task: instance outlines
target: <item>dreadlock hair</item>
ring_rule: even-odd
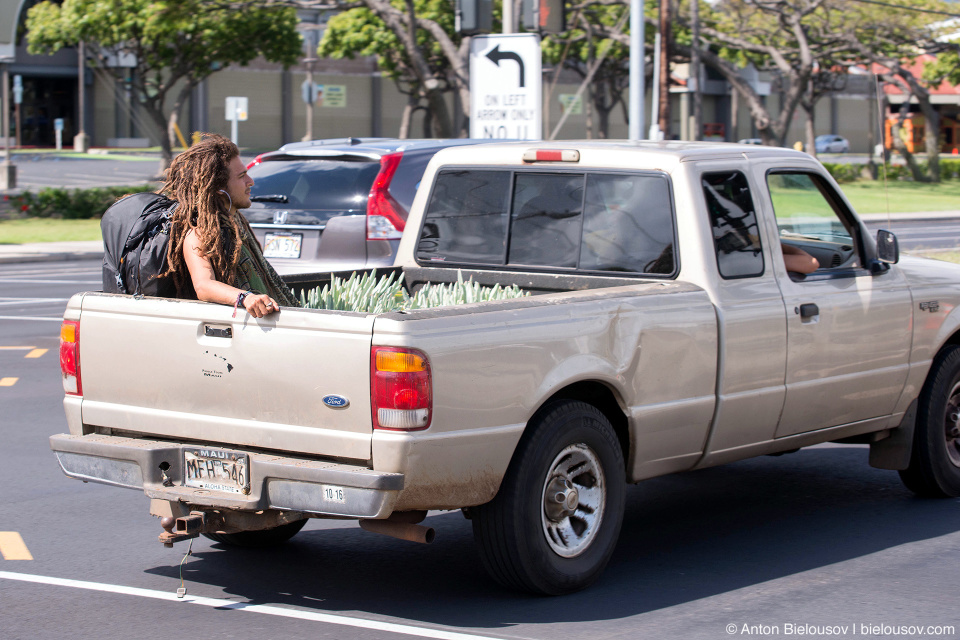
[[[241,228],[250,229],[241,215],[231,215],[229,201],[220,190],[226,190],[229,179],[229,163],[239,155],[239,149],[231,140],[216,134],[202,134],[201,140],[176,157],[165,172],[165,180],[158,192],[178,202],[171,219],[170,238],[165,276],[172,276],[179,296],[192,297],[193,286],[183,255],[184,240],[191,229],[196,233],[202,253],[210,262],[217,280],[233,285],[235,269],[240,259],[242,242]]]

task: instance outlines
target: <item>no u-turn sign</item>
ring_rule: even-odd
[[[538,34],[508,34],[472,37],[470,49],[470,87],[471,91],[470,138],[515,139],[539,140],[542,135],[542,85],[540,40]]]

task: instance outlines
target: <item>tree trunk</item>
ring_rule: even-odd
[[[805,104],[803,109],[806,113],[805,129],[806,147],[806,152],[816,157],[815,134],[815,109],[812,105],[809,109]]]
[[[448,138],[452,137],[452,120],[443,91],[439,89],[435,89],[427,92],[427,99],[429,107],[429,116],[431,137],[440,138]]]
[[[170,143],[169,137],[165,135],[167,128],[167,121],[159,105],[156,100],[140,102],[144,112],[156,126],[159,134],[160,154],[159,175],[162,176],[171,163],[173,158],[172,147]]]
[[[929,181],[937,183],[941,182],[941,174],[939,162],[940,146],[940,116],[927,100],[926,104],[921,106],[925,116],[925,125],[924,129],[926,153],[928,161],[928,166],[927,173]]]
[[[398,139],[408,139],[413,115],[416,106],[415,103],[415,98],[411,95],[409,98],[407,103],[404,107],[401,118],[400,127],[398,135]]]

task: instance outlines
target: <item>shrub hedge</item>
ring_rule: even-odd
[[[863,164],[828,163],[824,162],[824,166],[834,179],[839,183],[850,182],[864,177],[867,165]],[[907,166],[899,164],[895,165],[888,164],[884,166],[880,164],[878,178],[883,180],[883,171],[886,170],[888,180],[912,180],[912,176]],[[941,181],[946,181],[960,179],[960,159],[949,158],[940,158]],[[921,172],[925,173],[929,164],[925,161],[919,161]]]
[[[120,186],[83,189],[45,188],[35,192],[26,191],[10,198],[11,207],[22,215],[30,217],[42,217],[72,219],[82,219],[99,218],[108,207],[121,197],[128,194],[152,190],[149,184],[137,186]]]

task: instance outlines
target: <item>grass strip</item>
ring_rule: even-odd
[[[24,218],[22,219],[0,220],[0,244],[16,244],[46,242],[97,240],[101,239],[100,219],[64,219],[42,218]]]

